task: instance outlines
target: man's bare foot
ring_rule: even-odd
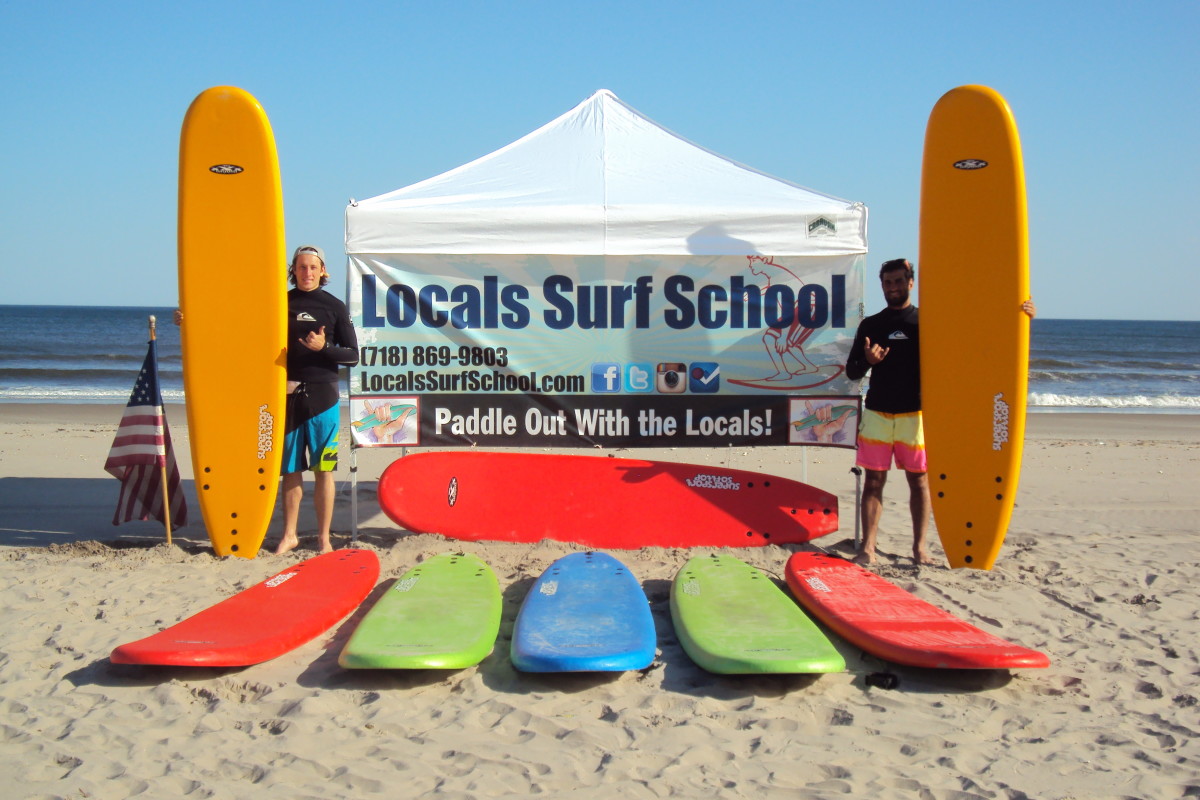
[[[278,545],[274,552],[277,555],[282,555],[298,547],[299,543],[298,538],[294,535],[289,536],[285,535]]]
[[[323,537],[319,537],[318,546],[318,551],[322,554],[333,552],[333,549],[329,536],[327,535]]]
[[[876,563],[876,555],[872,552],[861,551],[852,559],[853,563],[863,566],[870,565]]]
[[[932,566],[937,564],[937,562],[925,552],[916,552],[913,559],[916,566]]]

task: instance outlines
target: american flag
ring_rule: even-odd
[[[105,464],[105,470],[122,482],[119,502],[113,518],[113,526],[135,519],[146,520],[152,517],[163,522],[162,467],[166,467],[172,527],[186,525],[187,509],[164,411],[157,371],[156,340],[151,340],[140,372],[123,415]]]

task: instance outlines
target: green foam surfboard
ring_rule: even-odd
[[[476,665],[491,653],[498,635],[502,608],[502,597],[496,575],[485,562],[471,554],[442,554],[429,559],[401,576],[361,620],[339,657],[339,665],[352,669],[460,669]]]
[[[675,577],[671,594],[671,611],[677,636],[690,658],[707,671],[720,674],[819,673],[839,672],[845,669],[844,659],[825,635],[800,607],[763,572],[732,556],[714,554],[690,559]]]

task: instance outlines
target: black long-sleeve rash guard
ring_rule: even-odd
[[[287,376],[289,380],[307,383],[337,382],[339,366],[354,366],[358,361],[358,347],[356,335],[345,303],[320,288],[307,292],[295,288],[288,292],[288,321]],[[317,332],[324,326],[327,345],[323,351],[312,351],[301,342],[310,332]]]
[[[886,413],[908,413],[921,410],[920,370],[918,326],[918,308],[911,305],[902,309],[888,308],[863,320],[859,327],[846,364],[846,375],[852,380],[861,380],[870,370],[871,376],[865,404],[868,409]],[[865,338],[870,338],[872,344],[891,349],[883,361],[873,366],[864,357]]]

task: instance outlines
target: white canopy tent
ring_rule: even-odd
[[[840,256],[866,253],[866,206],[807,189],[738,164],[678,136],[629,107],[609,91],[602,89],[567,113],[504,148],[445,173],[378,197],[351,203],[346,212],[346,251],[348,255],[419,254],[707,255]]]
[[[499,274],[506,284],[539,279],[558,270],[585,282],[600,280],[629,285],[652,274],[654,287],[664,287],[667,277],[687,269],[699,281],[760,280],[747,272],[747,257],[785,257],[792,279],[827,281],[832,276],[845,277],[848,330],[861,318],[862,273],[867,246],[866,206],[808,189],[734,162],[682,138],[632,109],[607,90],[602,89],[562,116],[501,149],[445,173],[383,195],[349,204],[346,213],[346,252],[350,261],[348,299],[363,341],[415,347],[450,328],[427,330],[411,319],[382,321],[379,300],[364,301],[363,285],[397,288],[393,283],[456,285]],[[578,337],[491,328],[485,319],[484,329],[454,330],[454,336],[475,335],[485,350],[512,342],[528,361],[514,370],[570,371],[563,363],[600,354],[616,335],[643,336],[637,330],[589,330],[584,347]],[[760,333],[741,330],[663,330],[661,323],[649,333],[653,347],[666,347],[662,360],[678,360],[723,348],[720,360],[731,376],[739,353],[762,350]],[[538,403],[589,401],[594,395],[536,395]],[[533,286],[527,293],[531,326],[541,319]],[[511,396],[491,394],[488,402],[495,406]],[[628,353],[631,349],[616,343],[607,353]],[[823,328],[832,341],[847,333]],[[629,402],[658,395],[622,395]],[[374,319],[369,325],[363,320],[364,306]]]

